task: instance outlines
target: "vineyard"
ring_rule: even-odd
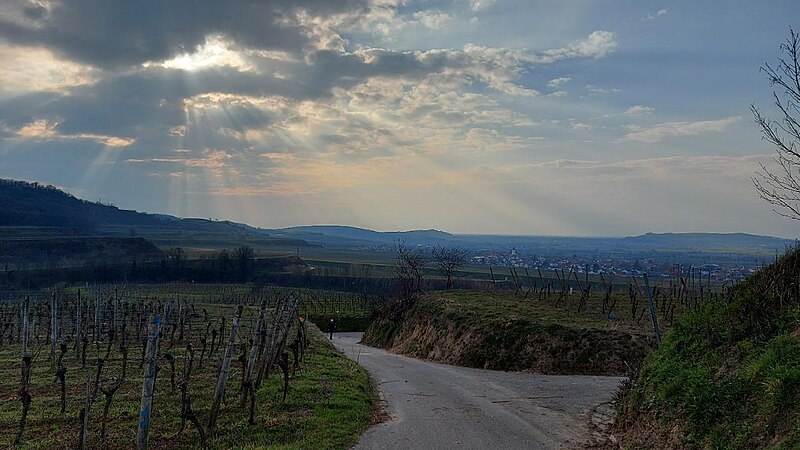
[[[586,269],[581,275],[576,267],[551,271],[552,277],[537,268],[535,272],[509,266],[507,278],[497,282],[495,273],[490,267],[493,292],[513,292],[514,300],[520,300],[520,313],[533,303],[562,312],[567,322],[580,322],[586,319],[604,322],[611,321],[625,328],[642,331],[649,328],[660,341],[661,328],[670,328],[679,317],[725,295],[733,285],[729,283],[717,283],[701,275],[695,268],[650,280],[648,275],[624,277],[607,277],[601,273],[591,279]]]
[[[338,354],[306,316],[309,309],[338,308],[341,312],[366,314],[369,305],[331,293],[331,297],[306,291],[275,288],[253,288],[242,285],[167,284],[123,287],[103,286],[60,288],[46,292],[6,293],[0,311],[0,446],[27,448],[223,448],[251,446],[346,448],[370,421],[373,401],[367,375],[356,365]]]

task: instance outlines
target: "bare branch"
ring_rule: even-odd
[[[771,84],[778,87],[778,91],[773,91],[774,104],[782,117],[778,120],[773,120],[763,116],[755,106],[750,106],[754,118],[761,131],[763,139],[775,147],[776,155],[772,158],[777,167],[771,169],[762,164],[752,180],[757,192],[762,199],[774,206],[773,211],[782,216],[795,220],[800,220],[800,151],[798,147],[800,143],[800,105],[800,36],[790,28],[788,40],[781,45],[781,52],[786,56],[779,58],[776,66],[765,64],[760,70],[766,74]]]

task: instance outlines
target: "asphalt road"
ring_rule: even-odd
[[[558,376],[484,370],[443,365],[389,353],[383,350],[358,344],[362,333],[335,333],[334,341],[335,346],[367,369],[377,385],[391,419],[368,430],[355,448],[362,449],[534,449],[581,448],[589,437],[589,414],[596,405],[609,401],[622,378],[585,376]]]

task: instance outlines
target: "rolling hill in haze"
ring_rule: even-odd
[[[407,241],[416,244],[436,244],[456,239],[456,235],[437,230],[418,230],[382,232],[356,227],[337,225],[313,225],[311,226],[301,226],[270,230],[273,235],[289,237],[294,236],[310,242],[317,242],[324,244],[336,241],[343,243],[371,242],[385,244],[393,244],[399,241]]]
[[[390,251],[400,240],[411,246],[457,246],[478,254],[507,254],[513,249],[522,254],[543,256],[549,259],[579,255],[593,259],[657,259],[688,263],[701,261],[706,262],[734,261],[744,256],[750,264],[768,262],[796,242],[781,238],[741,233],[647,233],[639,236],[619,237],[578,237],[454,234],[433,230],[420,230],[400,232],[380,232],[352,227],[323,225],[295,227],[284,229],[269,230],[273,236],[300,238],[310,244],[333,248],[362,249],[377,247]]]
[[[437,230],[422,230],[382,232],[361,228],[339,225],[315,225],[273,229],[258,228],[241,223],[194,218],[182,218],[161,214],[151,214],[122,209],[115,206],[79,199],[55,187],[22,181],[0,179],[0,239],[17,239],[40,235],[83,235],[124,237],[141,236],[161,246],[182,245],[209,248],[229,248],[242,243],[258,248],[271,246],[292,247],[310,245],[327,247],[356,248],[371,246],[391,247],[399,241],[422,246],[458,246],[474,250],[496,249],[504,251],[511,248],[534,253],[588,253],[606,257],[628,252],[722,252],[767,255],[783,251],[795,242],[787,239],[740,233],[651,233],[629,237],[574,237],[453,234]]]

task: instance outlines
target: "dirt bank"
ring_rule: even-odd
[[[499,370],[524,371],[553,374],[626,375],[630,366],[639,365],[651,348],[652,340],[645,334],[619,326],[611,322],[590,320],[576,312],[574,320],[563,314],[551,314],[548,308],[519,307],[521,300],[499,299],[488,294],[483,300],[480,293],[462,293],[425,296],[420,299],[400,323],[380,319],[373,322],[364,335],[365,343],[398,353],[447,364]]]

